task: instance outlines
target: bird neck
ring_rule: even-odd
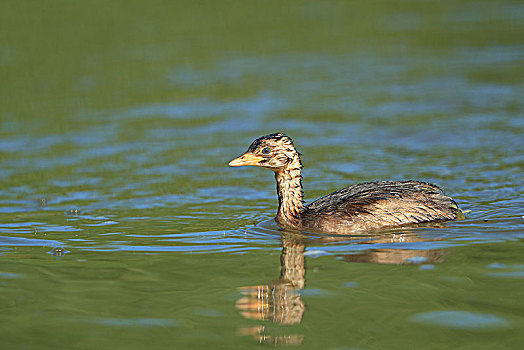
[[[302,178],[301,173],[302,166],[298,153],[296,155],[286,168],[281,169],[275,173],[279,203],[278,213],[276,219],[277,223],[286,226],[298,226],[300,219],[300,212],[304,209],[303,198]]]

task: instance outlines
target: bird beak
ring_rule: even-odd
[[[264,159],[262,156],[258,156],[251,153],[246,152],[246,153],[235,159],[231,161],[228,165],[231,166],[257,166],[259,162],[263,160]]]

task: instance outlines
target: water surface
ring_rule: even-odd
[[[521,348],[524,343],[524,279],[524,101],[524,7],[518,1],[362,2],[171,2],[24,2],[0,4],[0,272],[1,344],[5,349],[50,348],[252,348],[259,344],[299,346],[312,349]],[[416,179],[440,184],[469,213],[466,220],[430,227],[338,238],[282,232],[272,221],[277,206],[273,174],[262,169],[226,167],[229,161],[243,152],[254,138],[278,130],[290,135],[303,156],[305,193],[308,201],[347,185],[364,181]]]

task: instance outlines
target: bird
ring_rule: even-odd
[[[306,205],[304,201],[301,154],[297,151],[291,138],[284,133],[278,132],[256,138],[245,153],[229,162],[229,167],[252,166],[269,169],[274,172],[277,185],[278,209],[275,221],[283,229],[297,230],[333,234],[348,234],[377,231],[412,225],[442,222],[459,219],[463,214],[455,201],[444,193],[440,187],[430,183],[412,180],[404,181],[379,181],[362,183],[343,188],[320,198]]]

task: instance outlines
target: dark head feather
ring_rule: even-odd
[[[266,135],[258,138],[253,141],[248,150],[249,151],[253,151],[259,147],[265,141],[278,141],[284,138],[289,138],[287,139],[291,140],[288,136],[282,133],[271,133],[273,134]]]

